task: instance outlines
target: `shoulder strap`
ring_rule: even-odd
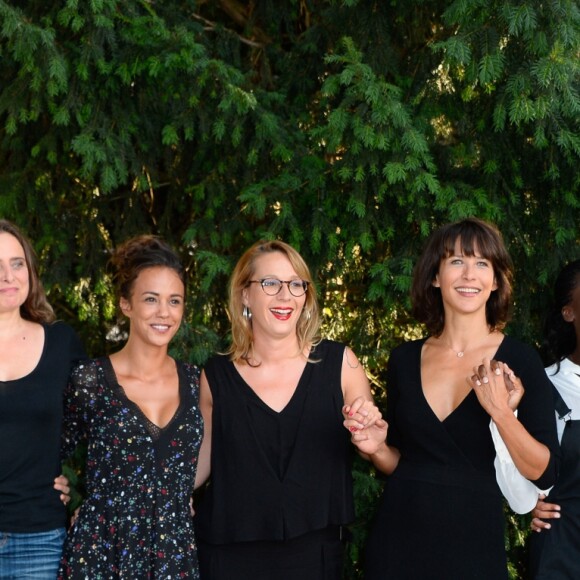
[[[552,384],[555,409],[560,419],[566,421],[570,420],[571,416],[571,409],[567,405],[559,392],[553,384]]]

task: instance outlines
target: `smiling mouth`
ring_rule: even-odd
[[[292,314],[293,310],[291,309],[282,309],[272,308],[270,310],[274,316],[278,319],[288,319]]]
[[[481,292],[480,291],[480,290],[475,288],[459,287],[460,288],[456,288],[456,291],[463,294],[468,294],[475,295]]]
[[[156,330],[161,332],[165,332],[169,330],[170,329],[170,325],[152,324],[151,327]]]

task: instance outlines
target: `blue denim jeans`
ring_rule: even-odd
[[[66,534],[64,527],[46,532],[24,533],[8,533],[0,532],[0,580],[56,580],[63,544]]]

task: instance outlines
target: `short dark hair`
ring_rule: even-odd
[[[120,298],[130,299],[135,281],[141,272],[146,269],[156,267],[166,267],[175,271],[184,285],[186,285],[185,270],[181,261],[176,252],[162,239],[153,235],[138,235],[122,243],[114,252],[110,260],[110,264],[113,268],[113,280]]]
[[[432,285],[438,273],[441,261],[453,254],[456,242],[460,242],[463,254],[467,256],[474,256],[476,248],[481,256],[491,262],[494,272],[497,288],[491,295],[486,305],[486,319],[491,330],[502,329],[509,319],[511,304],[513,276],[512,262],[499,231],[494,225],[476,218],[469,218],[445,225],[431,234],[420,258],[415,267],[411,291],[412,312],[418,321],[424,323],[431,335],[440,336],[445,324],[443,303],[440,289]]]
[[[52,323],[55,319],[55,315],[52,307],[48,301],[45,291],[39,276],[37,260],[35,252],[31,243],[15,224],[5,219],[0,219],[0,233],[6,233],[12,235],[20,244],[23,248],[29,277],[29,292],[25,302],[21,305],[20,309],[21,317],[32,322],[43,323]]]

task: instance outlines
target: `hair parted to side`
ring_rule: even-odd
[[[316,292],[308,266],[300,254],[290,245],[281,241],[271,241],[263,240],[255,243],[239,259],[231,275],[229,287],[229,309],[232,331],[232,343],[227,351],[232,361],[248,363],[251,353],[253,341],[253,333],[251,320],[246,320],[243,316],[243,303],[242,296],[243,290],[249,286],[249,281],[254,278],[256,261],[263,255],[278,252],[284,255],[289,261],[298,276],[309,283],[304,307],[296,328],[299,352],[303,352],[307,346],[314,345],[319,341],[320,313],[317,301]]]
[[[432,285],[439,270],[441,261],[454,253],[456,241],[460,244],[463,255],[471,257],[477,251],[480,256],[490,261],[493,267],[497,288],[491,295],[486,305],[486,320],[491,330],[501,330],[509,319],[511,304],[513,277],[513,266],[499,230],[493,225],[477,218],[469,218],[445,225],[432,233],[415,268],[411,290],[412,311],[417,320],[425,324],[429,332],[434,336],[439,336],[444,329],[445,315],[440,289]]]
[[[130,238],[117,247],[110,259],[110,266],[112,266],[112,276],[119,298],[130,299],[136,279],[143,270],[156,267],[166,267],[175,271],[184,285],[186,285],[185,270],[179,256],[167,243],[157,236],[144,234]]]
[[[559,371],[559,363],[568,355],[575,351],[577,344],[577,338],[574,323],[564,320],[562,309],[571,303],[573,291],[580,285],[580,260],[576,260],[569,263],[562,269],[557,277],[554,287],[554,302],[547,315],[544,327],[544,337],[543,344],[547,359],[547,364],[558,363],[557,372]]]
[[[0,219],[0,233],[6,233],[12,235],[19,242],[23,249],[27,267],[29,279],[29,291],[27,299],[20,308],[21,318],[38,323],[52,323],[55,319],[55,315],[52,307],[49,303],[43,286],[39,276],[36,254],[31,243],[24,235],[16,225],[9,221],[4,219]]]

